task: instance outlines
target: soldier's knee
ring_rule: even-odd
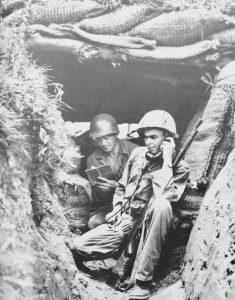
[[[91,219],[93,220],[89,220],[88,224],[88,228],[91,229],[93,229],[98,226],[102,224],[102,223],[95,219]]]
[[[93,229],[98,226],[104,223],[105,222],[105,218],[103,216],[99,216],[95,215],[91,217],[88,222],[88,227],[89,229]]]
[[[82,238],[81,237],[81,236],[77,237],[73,239],[73,244],[71,248],[71,250],[77,250],[77,251],[81,248],[79,247],[83,247],[84,242]]]

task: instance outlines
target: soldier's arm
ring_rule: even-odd
[[[113,199],[113,206],[120,205],[122,206],[125,202],[125,195],[126,187],[128,184],[130,177],[132,167],[135,155],[136,155],[136,148],[131,154],[127,162],[125,167],[121,178],[118,183],[118,187],[116,188],[115,193]]]
[[[152,177],[153,191],[154,195],[158,197],[162,196],[167,199],[171,202],[177,202],[181,197],[186,187],[187,182],[189,177],[189,168],[186,162],[182,160],[181,160],[176,167],[172,168],[171,166],[166,166],[166,167],[151,173],[154,173]]]

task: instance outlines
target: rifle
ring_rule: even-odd
[[[130,233],[128,242],[124,251],[124,256],[128,257],[133,259],[133,255],[135,255],[137,251],[140,238],[142,225],[144,221],[145,215],[148,208],[148,201],[147,201],[141,214],[133,226],[133,228]],[[204,122],[200,119],[196,124],[194,128],[184,144],[183,144],[178,153],[174,159],[173,163],[173,167],[175,167],[183,157],[197,134],[199,126]]]

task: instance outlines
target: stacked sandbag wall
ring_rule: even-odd
[[[183,258],[190,232],[196,219],[206,191],[213,183],[215,179],[225,164],[228,156],[235,146],[234,139],[235,138],[234,131],[235,127],[234,120],[235,100],[234,85],[231,79],[233,75],[234,62],[222,69],[217,78],[211,91],[210,99],[206,105],[200,109],[186,131],[182,142],[185,142],[197,121],[202,118],[203,122],[192,144],[186,153],[185,158],[190,167],[190,181],[179,203],[175,208],[175,214],[177,218],[176,228],[170,232],[164,253],[163,264],[172,265],[179,262]],[[204,179],[208,182],[204,185],[201,183]]]
[[[26,16],[30,24],[37,24],[48,25],[52,23],[60,24],[67,23],[75,23],[80,21],[85,18],[88,18],[97,16],[113,10],[120,6],[119,0],[107,1],[100,1],[100,3],[97,1],[89,0],[85,2],[80,0],[62,0],[56,1],[51,0],[47,1],[33,1],[29,3],[20,1],[7,5],[7,3],[3,6],[1,14],[5,18],[7,23],[15,25],[19,25]]]
[[[233,51],[232,45],[234,45],[235,35],[235,17],[224,9],[224,4],[218,2],[217,7],[212,5],[211,9],[198,3],[195,5],[181,6],[175,7],[166,2],[158,2],[153,5],[147,2],[139,3],[122,3],[119,1],[115,0],[110,2],[104,1],[67,1],[53,2],[45,4],[34,3],[26,8],[20,10],[4,19],[6,23],[20,24],[20,18],[26,15],[29,23],[35,25],[41,25],[30,27],[33,32],[38,32],[42,35],[54,38],[66,38],[88,42],[96,46],[100,44],[132,49],[146,48],[146,52],[125,52],[129,57],[150,58],[157,60],[183,60],[188,58],[197,57],[203,54],[205,57],[205,62],[202,58],[201,64],[212,63],[217,63],[222,60],[224,55],[230,56]],[[179,51],[182,55],[177,54],[177,47],[182,47]],[[212,56],[207,56],[207,54],[217,54]],[[69,23],[69,27],[64,25]]]

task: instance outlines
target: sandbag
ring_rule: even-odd
[[[235,23],[234,18],[224,15],[218,12],[208,11],[201,9],[190,9],[185,11],[179,12],[174,12],[163,14],[137,26],[128,32],[126,33],[132,36],[138,36],[143,37],[147,39],[155,39],[158,45],[175,46],[181,46],[197,42],[197,41],[204,40],[207,36],[212,34],[229,28],[230,27],[235,27]]]
[[[100,35],[90,33],[83,30],[79,28],[79,23],[73,25],[69,24],[58,25],[56,24],[52,24],[48,27],[43,25],[38,24],[30,25],[30,29],[34,32],[38,32],[44,36],[58,37],[62,38],[69,37],[73,39],[79,39],[77,40],[84,39],[90,41],[91,43],[102,44],[112,46],[110,45],[125,48],[133,48],[137,49],[146,48],[154,48],[156,43],[155,41],[147,40],[142,38],[126,36],[99,34]],[[213,43],[213,41],[209,41],[209,43]]]
[[[64,203],[64,209],[63,207],[64,214],[66,218],[68,221],[70,229],[74,232],[76,232],[79,228],[80,230],[87,227],[88,222],[90,215],[90,199],[84,187],[80,185],[73,185],[67,184],[65,183],[63,187],[66,200]]]
[[[80,1],[72,1],[70,2],[59,3],[53,2],[46,4],[48,5],[43,5],[33,4],[30,8],[30,13],[29,24],[39,24],[48,25],[52,23],[60,24],[65,23],[71,23],[78,22],[85,18],[92,17],[102,14],[110,9],[93,1],[88,1],[84,2]]]
[[[235,28],[231,28],[233,29],[228,29],[208,36],[208,39],[216,39],[222,44],[230,44],[234,45],[235,43]]]
[[[82,29],[91,33],[102,34],[116,34],[124,32],[129,30],[135,26],[148,20],[155,16],[158,12],[157,10],[152,8],[147,5],[134,5],[132,6],[124,6],[110,13],[100,16],[94,18],[86,19],[80,22],[79,27]]]
[[[215,86],[211,93],[210,99],[207,105],[202,118],[203,122],[195,139],[185,156],[185,160],[190,164],[190,170],[191,168],[190,176],[191,180],[198,180],[201,176],[206,175],[211,176],[210,172],[211,160],[213,158],[214,152],[221,144],[222,140],[224,137],[224,130],[229,126],[227,118],[228,113],[233,110],[234,100],[225,88]],[[230,129],[231,131],[231,124]]]
[[[198,180],[203,177],[208,177],[210,183],[211,183],[225,164],[228,155],[232,149],[233,145],[231,136],[232,124],[233,126],[234,99],[226,88],[227,87],[215,87],[212,90],[210,99],[203,115],[203,122],[195,139],[185,156],[185,160],[189,163],[191,171],[190,176],[191,181]],[[199,210],[204,193],[196,190],[192,190],[189,186],[186,190],[181,202],[181,209],[190,211],[195,213]]]
[[[91,188],[89,182],[84,178],[77,174],[68,174],[57,170],[57,172],[53,175],[56,180],[57,186],[55,186],[55,191],[62,206],[63,212],[68,222],[70,230],[74,232],[79,234],[81,230],[86,229],[90,215],[90,210]]]
[[[147,49],[123,49],[119,51],[128,55],[128,56],[132,58],[136,58],[156,60],[182,60],[193,57],[199,56],[200,54],[204,54],[208,52],[210,50],[215,50],[218,46],[219,44],[217,40],[205,40],[193,44],[184,46],[176,47],[157,46],[151,50]]]

